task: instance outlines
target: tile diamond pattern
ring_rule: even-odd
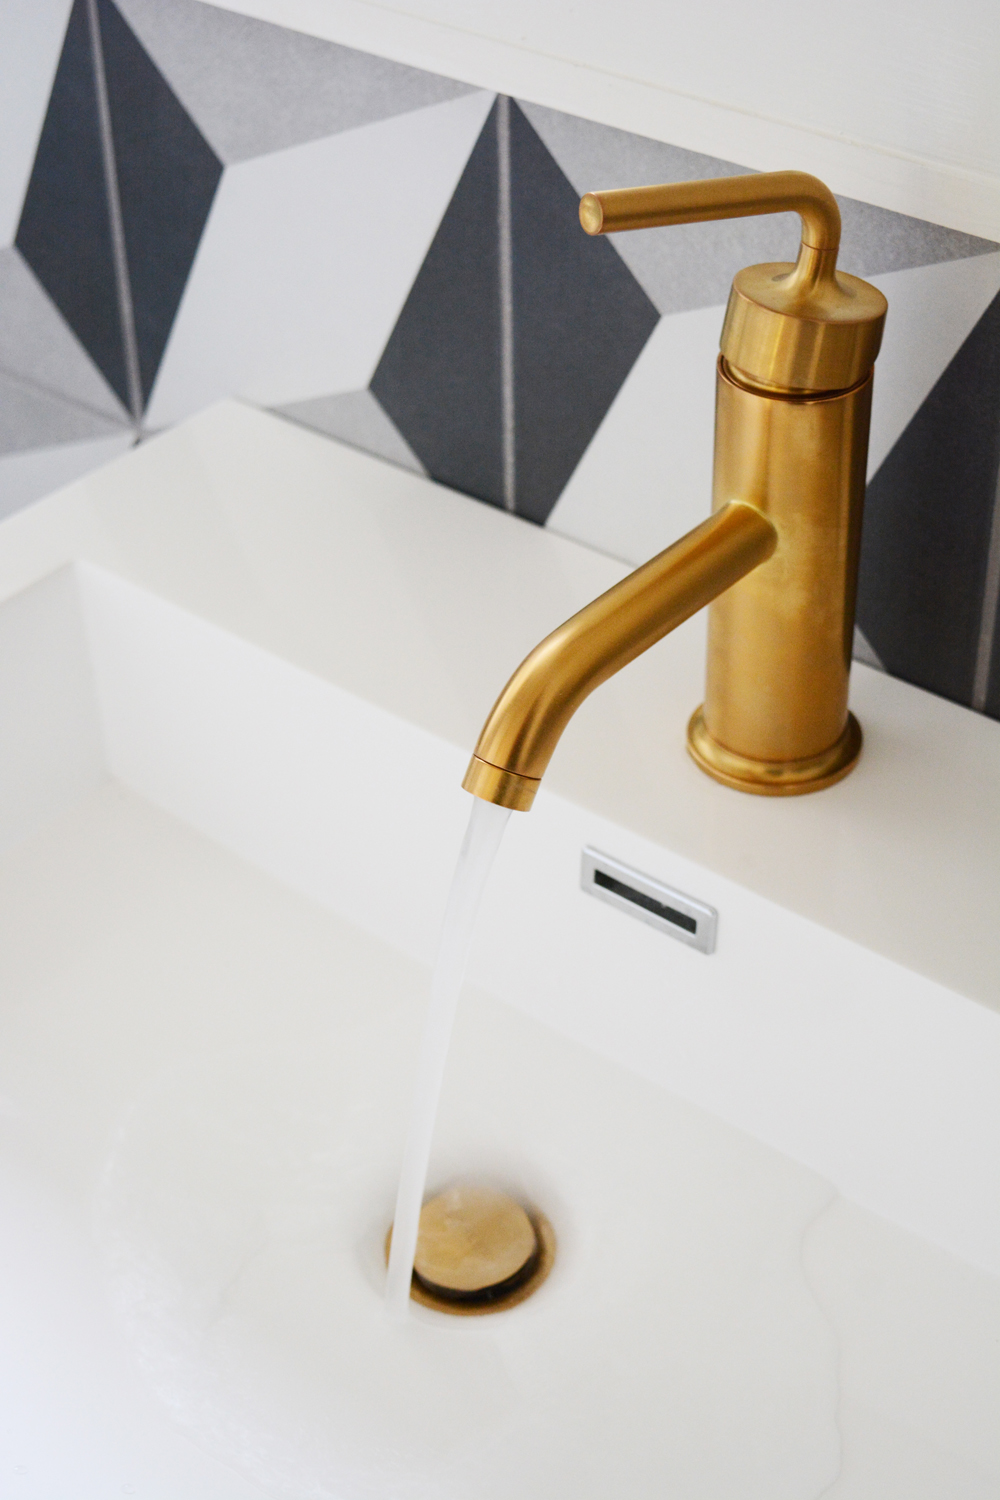
[[[795,258],[800,235],[798,215],[788,214],[673,227],[668,235],[657,229],[629,232],[616,239],[620,254],[664,315],[727,302],[733,276],[743,265]],[[742,174],[748,170],[745,166],[643,137],[534,104],[523,104],[524,112],[578,193],[615,186]],[[840,262],[844,269],[864,277],[895,270],[985,254],[996,249],[994,243],[852,199],[839,197],[843,228]]]
[[[432,478],[494,504],[502,504],[503,478],[500,362],[499,254],[497,224],[497,109],[494,105],[483,127],[372,378],[369,388]]]
[[[222,172],[223,166],[110,0],[98,0],[107,84],[143,400],[147,401]]]
[[[480,90],[403,116],[383,120],[225,168],[146,413],[151,427],[170,424],[216,399],[235,396],[276,407],[367,387],[491,107],[493,95]]]
[[[117,0],[119,9],[224,164],[231,164],[448,100],[473,91],[469,85],[194,0]]]
[[[129,406],[129,344],[134,337],[143,401],[148,397],[222,170],[218,160],[110,0],[97,0],[102,60],[124,242],[124,259],[114,239],[105,164],[107,150],[87,2],[75,0],[17,233],[16,246],[124,406]],[[121,278],[129,282],[134,327],[123,325],[119,287]]]
[[[592,187],[740,172],[739,165],[510,98],[197,0],[49,0],[16,2],[15,53],[33,88],[0,95],[0,116],[13,153],[0,192],[9,225],[0,244],[0,514],[18,507],[133,440],[138,427],[166,425],[220,397],[236,395],[635,563],[702,518],[710,493],[712,367],[731,277],[742,264],[791,256],[799,236],[794,214],[588,240],[577,227],[577,194]],[[1000,245],[844,198],[843,266],[884,285],[892,309],[876,385],[856,646],[861,660],[1000,718]]]
[[[498,506],[513,492],[516,514],[544,523],[660,316],[609,240],[589,240],[579,228],[576,193],[517,105],[510,100],[508,112],[494,105],[373,377],[370,388],[432,477]],[[509,190],[511,307],[505,312],[501,293],[504,207],[500,196]],[[512,410],[505,409],[501,374],[505,316],[510,319],[515,397]],[[501,133],[509,119],[509,184],[500,169]],[[505,424],[512,428],[513,444],[513,475],[506,471]]]
[[[577,194],[520,109],[510,105],[513,258],[514,351],[517,513],[543,524],[659,320],[659,313],[609,238],[590,239],[580,230]]]
[[[86,0],[74,0],[15,240],[24,259],[119,398],[128,406],[128,386],[123,337],[118,308],[114,251],[110,228],[93,55]]]
[[[889,673],[961,703],[971,703],[991,528],[995,509],[1000,446],[1000,295],[996,296],[868,485],[858,600],[858,625]]]
[[[125,424],[130,418],[15,246],[0,249],[0,369],[91,411]]]
[[[424,474],[423,467],[384,411],[370,390],[359,390],[321,397],[276,408],[280,415],[415,472]]]

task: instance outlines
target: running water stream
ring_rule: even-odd
[[[415,1089],[396,1203],[386,1289],[386,1307],[394,1318],[404,1318],[408,1312],[413,1266],[433,1134],[453,1025],[480,901],[511,811],[474,796],[470,818],[451,884],[431,987],[431,997],[418,1060]]]

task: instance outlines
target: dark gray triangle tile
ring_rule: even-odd
[[[495,104],[479,137],[371,381],[371,391],[428,473],[436,480],[496,505],[503,504],[501,426],[500,331],[498,244],[496,108]]]
[[[131,288],[143,399],[149,396],[222,171],[223,166],[111,1],[98,0],[98,5],[129,276]]]
[[[980,625],[980,637],[977,656],[976,687],[977,705],[989,716],[1000,719],[1000,473],[998,473],[997,486],[986,567],[983,610]]]
[[[127,377],[119,312],[91,45],[86,0],[74,0],[16,236],[16,246],[59,311],[121,401],[128,406]]]
[[[790,214],[632,232],[615,236],[616,248],[664,315],[727,302],[733,275],[745,265],[795,258],[800,235],[799,216]],[[745,166],[646,138],[526,102],[521,107],[577,191],[739,174],[749,171]],[[994,243],[848,198],[838,197],[843,223],[840,265],[854,274],[865,276],[987,253],[997,248]]]
[[[996,719],[1000,720],[1000,621],[998,621],[994,632],[988,690],[984,706],[984,710],[987,715]]]
[[[659,313],[607,238],[592,239],[583,233],[578,220],[578,195],[516,103],[510,105],[516,463],[516,507],[518,514],[543,524],[659,319]]]
[[[472,91],[473,86],[194,0],[117,0],[123,14],[224,163],[235,163],[448,100]]]
[[[971,704],[1000,451],[1000,295],[990,305],[868,485],[858,597],[858,625],[889,672],[960,703]]]

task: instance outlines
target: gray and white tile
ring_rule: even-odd
[[[0,371],[113,421],[128,422],[129,415],[16,248],[0,249]]]
[[[225,171],[197,253],[147,411],[151,426],[169,425],[214,400],[234,394],[267,405],[283,406],[326,393],[366,387],[490,108],[493,96],[479,91],[442,104],[241,163]]]
[[[116,0],[119,9],[224,164],[229,165],[472,93],[472,86],[195,0]]]
[[[426,470],[370,390],[360,390],[318,397],[274,409],[280,414],[305,426],[418,473],[425,474]]]

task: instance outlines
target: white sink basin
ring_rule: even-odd
[[[0,700],[12,707],[0,752],[0,941],[6,979],[0,1007],[0,1314],[2,1325],[0,1492],[32,1497],[402,1497],[718,1497],[979,1500],[1000,1495],[996,1086],[1000,1025],[988,1009],[554,793],[512,822],[489,890],[451,1060],[431,1173],[435,1185],[468,1175],[516,1190],[549,1215],[559,1242],[554,1273],[529,1302],[491,1318],[455,1319],[418,1309],[402,1329],[383,1316],[383,1242],[392,1208],[431,952],[467,808],[461,748],[144,587],[105,555],[53,573],[0,607]],[[710,958],[679,945],[579,891],[582,845],[600,847],[720,909],[719,948]]]

